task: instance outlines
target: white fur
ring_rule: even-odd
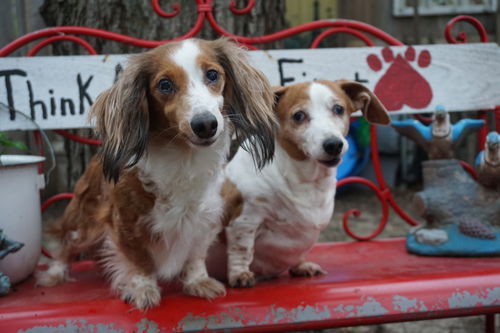
[[[228,261],[228,281],[233,286],[251,286],[254,282],[252,272],[260,276],[275,276],[288,269],[292,275],[313,275],[325,273],[319,265],[305,261],[305,256],[317,241],[320,233],[330,222],[334,208],[334,198],[336,190],[336,167],[329,168],[318,162],[328,156],[324,151],[323,142],[332,137],[342,138],[344,145],[341,155],[349,148],[343,134],[347,132],[348,118],[334,115],[332,109],[334,104],[343,102],[332,90],[323,84],[311,83],[308,90],[309,98],[299,108],[308,114],[309,119],[306,130],[299,127],[295,134],[300,137],[301,149],[310,157],[303,161],[293,160],[277,141],[274,160],[259,172],[254,169],[250,154],[240,149],[226,168],[227,177],[235,184],[242,195],[244,201],[242,213],[226,229]]]
[[[219,222],[223,204],[220,192],[224,178],[221,171],[229,149],[229,138],[227,133],[220,136],[212,146],[194,149],[189,153],[173,144],[160,147],[151,147],[146,157],[141,160],[138,165],[140,178],[143,183],[155,183],[151,188],[146,188],[157,197],[151,213],[145,217],[143,223],[151,226],[152,233],[161,235],[159,242],[150,242],[149,251],[157,268],[154,276],[144,278],[168,281],[184,272],[182,279],[185,284],[191,284],[209,279],[204,262],[207,250],[221,229]],[[132,279],[138,275],[137,271],[121,253],[112,238],[108,238],[105,243],[103,254],[103,265],[106,273],[110,276],[112,289],[118,291],[123,298],[131,297],[136,307],[141,308],[148,307],[157,303],[149,299],[138,298],[130,291],[135,288],[131,284]],[[153,287],[148,285],[148,289],[152,297],[156,298]],[[169,157],[174,163],[165,163],[165,156]],[[220,293],[224,293],[223,287]]]
[[[158,195],[151,216],[153,220],[152,232],[162,234],[164,243],[158,243],[151,252],[155,262],[159,266],[158,276],[164,279],[170,279],[181,271],[186,261],[196,248],[208,247],[215,237],[220,229],[218,221],[221,214],[223,204],[220,192],[224,177],[221,170],[227,156],[229,139],[226,134],[219,137],[213,146],[193,150],[191,154],[185,152],[174,146],[169,146],[151,150],[147,158],[140,164],[141,176],[154,182],[157,186],[154,193]],[[175,163],[162,163],[164,156],[169,156]],[[160,265],[167,261],[169,265]]]
[[[197,43],[191,40],[187,40],[171,55],[171,59],[184,70],[188,77],[188,87],[187,98],[190,111],[188,115],[189,120],[197,114],[205,112],[209,112],[216,117],[218,124],[215,136],[219,135],[223,130],[224,125],[222,113],[220,111],[223,104],[223,99],[221,95],[215,95],[211,93],[206,84],[205,71],[197,65],[197,59],[201,51]]]
[[[161,299],[161,290],[157,283],[156,279],[153,277],[140,274],[133,274],[127,282],[127,283],[121,286],[120,293],[122,299],[130,302],[138,309],[146,309],[158,304]]]
[[[273,276],[301,262],[305,255],[318,239],[320,231],[324,229],[330,221],[334,206],[334,197],[336,189],[335,168],[328,169],[314,161],[298,161],[291,159],[285,151],[277,143],[275,156],[272,163],[264,168],[261,173],[255,170],[251,161],[251,156],[245,151],[239,150],[234,159],[228,165],[226,170],[228,178],[236,184],[244,199],[244,206],[242,214],[226,229],[229,247],[230,239],[243,235],[243,241],[251,242],[255,238],[255,245],[251,244],[249,251],[253,253],[253,259],[251,254],[247,254],[251,260],[251,270],[260,275]],[[232,268],[232,260],[237,267],[243,268],[245,263],[237,263],[240,257],[231,258],[232,249],[229,249],[228,268]]]
[[[348,148],[348,144],[343,135],[347,125],[345,121],[334,115],[332,111],[333,105],[340,102],[339,97],[328,87],[319,83],[314,82],[310,84],[308,91],[309,101],[304,107],[310,119],[305,130],[301,133],[298,132],[297,135],[303,137],[301,149],[309,155],[312,159],[323,160],[328,158],[323,149],[322,143],[326,140],[334,136],[341,139],[343,143],[342,154],[346,152]]]
[[[41,271],[37,272],[36,280],[38,285],[45,286],[54,286],[63,282],[69,280],[68,271],[68,265],[58,260],[50,262],[48,269],[45,271]]]

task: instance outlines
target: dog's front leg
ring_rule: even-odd
[[[103,265],[106,272],[110,277],[112,289],[117,291],[122,299],[131,304],[140,310],[145,310],[159,304],[161,299],[161,290],[158,285],[155,273],[154,263],[147,248],[138,241],[128,241],[121,233],[117,244],[110,239],[106,239],[103,254]]]
[[[224,285],[220,282],[208,276],[206,264],[206,260],[208,249],[221,228],[215,228],[207,233],[214,233],[195,244],[190,253],[190,255],[185,264],[181,276],[183,284],[183,289],[185,293],[193,296],[211,299],[222,296],[225,296],[226,292]]]
[[[254,255],[254,248],[256,231],[259,225],[259,221],[254,216],[242,215],[233,221],[226,227],[226,231],[228,263],[228,282],[231,287],[251,287],[255,285],[256,281],[254,273],[250,271],[250,264],[252,263]]]

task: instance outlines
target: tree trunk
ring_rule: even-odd
[[[85,1],[73,0],[45,0],[40,12],[47,26],[73,25],[97,28],[147,40],[164,40],[181,36],[189,31],[195,23],[197,16],[196,1],[177,1],[182,6],[179,14],[172,18],[161,18],[154,11],[149,0],[89,0]],[[214,15],[216,19],[224,29],[236,35],[251,36],[258,36],[278,31],[285,28],[285,0],[268,1],[262,0],[257,2],[249,14],[235,15],[229,9],[229,0],[214,0]],[[82,173],[90,157],[95,150],[87,146],[66,140],[65,145],[65,153],[67,160],[67,172],[68,190],[72,189],[76,181]],[[139,52],[144,49],[101,38],[84,37],[95,49],[99,54],[134,53]],[[52,53],[56,55],[87,54],[81,46],[69,42],[53,43]],[[212,40],[218,36],[206,22],[198,37]],[[160,1],[160,5],[165,12],[172,12],[173,1]],[[278,48],[282,46],[281,41],[267,45],[259,45],[263,48]],[[91,136],[91,130],[76,130],[75,133],[84,136]],[[236,0],[237,8],[245,8],[247,0]]]

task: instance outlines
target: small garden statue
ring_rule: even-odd
[[[478,156],[476,160],[476,165],[478,180],[483,186],[494,189],[500,190],[500,134],[496,132],[491,132],[487,135],[484,150]]]
[[[482,120],[463,119],[453,125],[449,122],[449,115],[441,108],[435,114],[431,123],[428,127],[414,120],[394,121],[393,125],[398,132],[411,138],[428,152],[430,160],[423,162],[424,189],[414,196],[414,210],[426,221],[425,225],[414,228],[407,237],[407,250],[416,254],[434,256],[487,256],[500,255],[500,196],[498,190],[500,183],[499,135],[489,133],[483,154],[479,158],[478,176],[481,180],[477,182],[469,173],[465,171],[458,160],[453,159],[454,149],[462,139],[484,124]]]
[[[449,159],[454,157],[455,148],[470,134],[481,128],[484,124],[484,120],[467,119],[463,119],[452,126],[449,114],[445,111],[443,107],[439,106],[438,107],[432,118],[431,125],[425,125],[417,120],[413,120],[393,121],[392,125],[400,134],[405,136],[416,142],[422,148],[428,153],[429,159]]]
[[[10,239],[4,234],[2,229],[0,229],[0,260],[10,253],[16,252],[22,248],[24,244]],[[9,292],[11,284],[9,278],[4,274],[0,272],[0,296],[6,295]]]

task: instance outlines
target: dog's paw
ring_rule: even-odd
[[[289,272],[291,276],[298,277],[307,277],[316,276],[326,274],[328,273],[322,269],[321,266],[315,263],[311,262],[303,262],[289,269]]]
[[[161,290],[154,278],[149,277],[141,275],[134,275],[130,281],[127,285],[121,288],[121,297],[125,302],[129,303],[136,308],[143,311],[158,305],[161,300]]]
[[[240,273],[230,276],[229,281],[229,285],[234,288],[247,288],[252,287],[256,284],[256,280],[253,272],[249,271],[245,271]]]
[[[184,285],[184,292],[189,295],[203,298],[212,299],[226,295],[226,291],[224,285],[220,282],[211,278],[207,278]]]
[[[48,270],[42,271],[38,271],[35,273],[36,285],[41,286],[54,286],[62,283],[66,281],[71,281],[74,279],[70,279],[68,274],[68,265],[62,262],[58,261],[54,261],[49,264]]]

